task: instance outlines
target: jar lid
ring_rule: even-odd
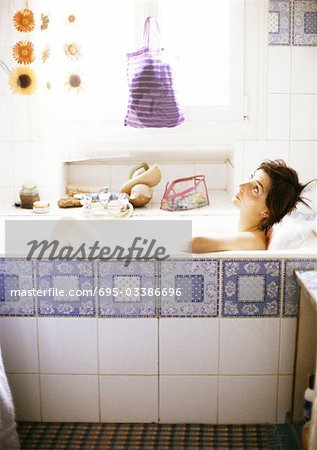
[[[33,208],[48,208],[50,205],[50,203],[46,201],[36,201],[34,202],[33,203]]]
[[[22,188],[24,189],[33,190],[31,189],[36,189],[37,186],[33,184],[22,184]]]

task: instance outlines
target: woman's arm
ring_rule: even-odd
[[[266,250],[266,242],[264,234],[261,232],[238,232],[233,234],[217,234],[206,236],[201,236],[193,237],[192,242],[192,253],[203,253],[223,251],[233,250]]]

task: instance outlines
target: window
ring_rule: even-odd
[[[183,98],[185,105],[224,105],[229,103],[229,39],[229,0],[218,1],[202,0],[196,1],[194,9],[192,3],[180,0],[170,2],[162,0],[159,4],[159,17],[167,47],[172,53],[180,56],[180,78]]]
[[[84,122],[90,124],[100,131],[100,137],[111,135],[114,141],[118,138],[129,141],[131,136],[150,143],[152,135],[157,135],[159,130],[144,130],[141,136],[140,131],[124,129],[123,125],[128,97],[126,53],[142,46],[143,25],[146,17],[150,15],[158,17],[163,39],[163,44],[172,55],[179,56],[178,85],[182,102],[185,108],[186,121],[177,131],[161,129],[160,140],[170,142],[168,136],[173,134],[180,145],[190,139],[196,142],[222,138],[246,137],[251,124],[246,124],[246,94],[254,117],[258,107],[259,45],[263,42],[257,37],[263,16],[263,2],[246,2],[242,0],[124,0],[71,0],[50,3],[51,29],[46,33],[39,33],[40,46],[44,46],[46,39],[51,47],[51,58],[42,66],[42,77],[51,83],[52,89],[42,99],[43,122],[47,119],[52,123],[66,124]],[[82,48],[82,57],[77,61],[67,59],[64,51],[65,43],[77,42]],[[78,72],[82,80],[82,93],[67,92],[68,76]],[[74,27],[65,20],[71,13],[76,14],[77,23]],[[45,9],[45,2],[38,7]]]

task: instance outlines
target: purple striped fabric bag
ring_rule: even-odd
[[[128,61],[128,71],[129,93],[128,109],[125,120],[124,125],[137,128],[143,128],[152,127],[156,128],[167,127],[174,127],[180,124],[184,121],[184,117],[176,97],[176,93],[173,78],[173,71],[166,51],[162,48],[151,48],[149,44],[150,39],[150,31],[151,24],[155,24],[157,36],[159,36],[159,28],[156,19],[149,17],[145,20],[144,31],[144,47],[135,52],[127,53]]]

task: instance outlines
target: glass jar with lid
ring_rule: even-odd
[[[37,186],[32,184],[24,184],[21,189],[20,192],[21,208],[30,209],[34,208],[33,207],[33,203],[40,200],[39,194],[37,188]]]

